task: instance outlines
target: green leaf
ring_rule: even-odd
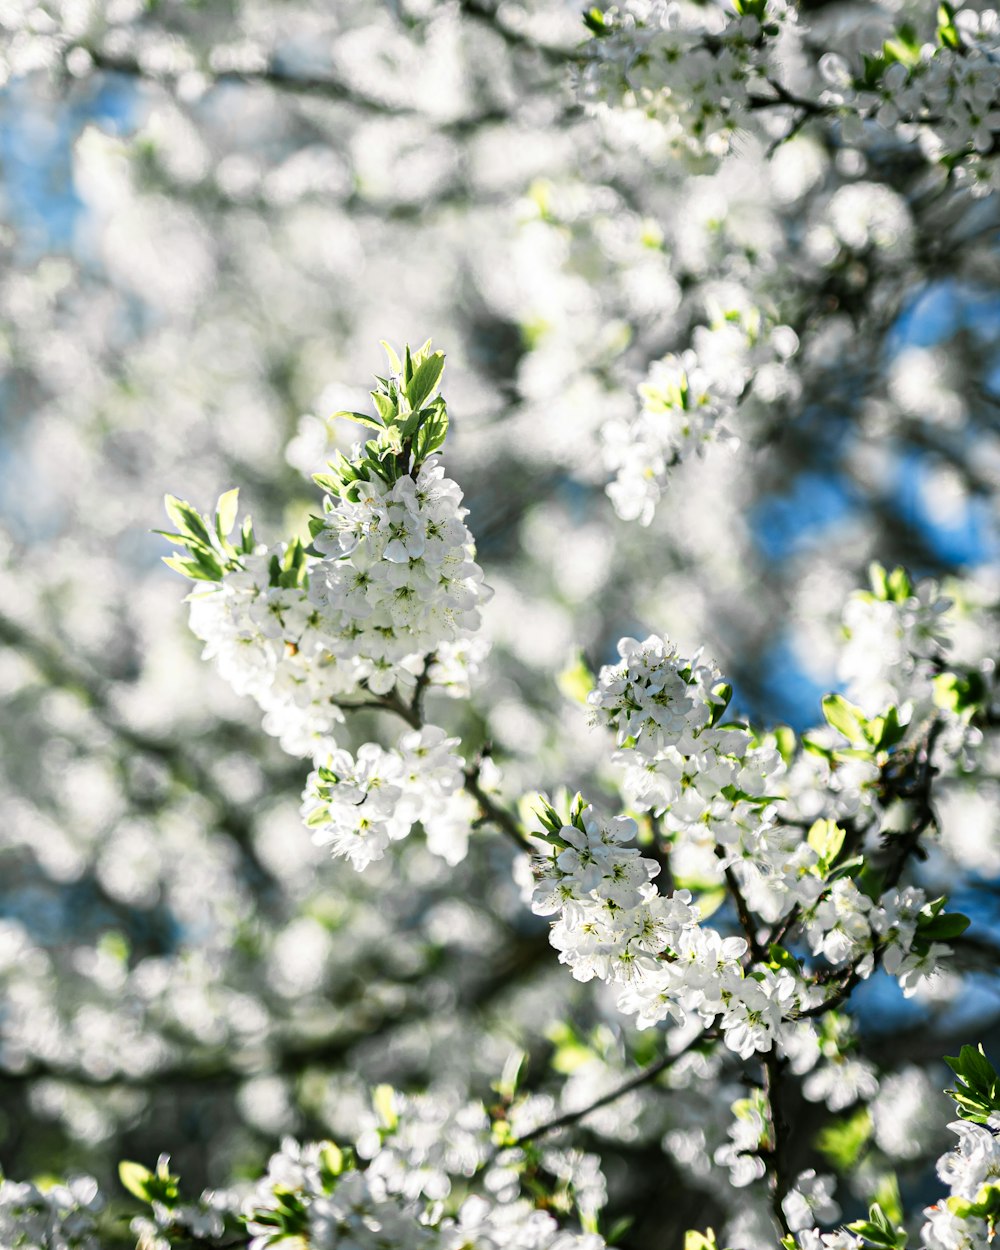
[[[865,1147],[871,1138],[873,1130],[872,1117],[867,1107],[862,1107],[849,1116],[836,1121],[822,1128],[815,1139],[815,1146],[841,1174],[849,1174],[856,1166]]]
[[[875,1191],[875,1201],[885,1213],[893,1226],[902,1224],[904,1216],[897,1175],[893,1171],[880,1176]]]
[[[842,848],[846,836],[845,831],[832,820],[820,819],[813,823],[808,832],[807,839],[808,844],[817,854],[821,871],[825,873],[831,866]]]
[[[829,762],[833,761],[835,754],[832,748],[827,747],[807,735],[803,735],[801,739],[803,749],[807,752],[818,756],[825,759]]]
[[[879,562],[872,562],[868,569],[870,585],[874,594],[877,599],[884,600],[888,598],[887,572]]]
[[[169,494],[164,497],[165,506],[168,516],[182,533],[189,536],[207,547],[212,548],[212,538],[209,530],[204,520],[191,505]]]
[[[388,396],[378,391],[372,391],[371,396],[385,427],[389,426],[394,420],[398,411],[396,403]],[[378,423],[371,421],[366,422],[378,429],[383,428]]]
[[[860,709],[846,700],[841,695],[829,694],[822,699],[822,709],[827,723],[843,735],[852,744],[860,746],[868,742],[867,721]]]
[[[327,1177],[332,1178],[340,1176],[344,1170],[347,1162],[345,1154],[335,1143],[327,1141],[322,1146],[320,1153],[321,1166]]]
[[[236,521],[238,507],[239,489],[235,488],[226,492],[220,496],[216,506],[216,528],[220,539],[226,539],[232,531]]]
[[[146,1167],[136,1162],[128,1161],[121,1161],[118,1169],[120,1181],[125,1189],[134,1196],[144,1202],[150,1202],[149,1189],[149,1184],[154,1174]]]
[[[526,1073],[529,1056],[525,1051],[519,1048],[514,1048],[508,1055],[504,1063],[500,1077],[493,1087],[503,1100],[509,1102],[513,1099]]]
[[[244,554],[251,554],[256,546],[256,541],[252,521],[248,515],[244,520],[241,530],[241,552]]]
[[[436,391],[444,369],[445,359],[443,352],[435,352],[418,365],[406,387],[406,396],[413,410],[420,410]]]
[[[967,930],[971,922],[969,917],[957,912],[938,915],[925,921],[918,917],[918,924],[917,933],[924,942],[944,942],[959,936]]]
[[[958,715],[971,714],[983,703],[987,693],[985,682],[981,674],[973,669],[963,675],[951,672],[940,673],[933,679],[934,701],[937,706]]]
[[[619,1218],[610,1228],[607,1233],[606,1242],[607,1246],[614,1246],[628,1233],[635,1221],[635,1216],[627,1215]]]
[[[166,565],[189,579],[215,582],[219,580],[217,576],[201,567],[196,561],[186,559],[176,556],[166,556],[161,558]]]
[[[907,726],[900,724],[897,707],[891,706],[884,716],[877,717],[868,723],[868,729],[869,737],[876,750],[883,751],[889,750],[900,742],[905,735]]]
[[[599,37],[603,36],[609,33],[603,12],[595,7],[593,7],[583,14],[583,21],[587,28],[594,34]]]
[[[795,753],[797,740],[795,732],[790,727],[782,725],[773,730],[776,747],[786,766],[790,765]]]
[[[901,604],[913,596],[913,586],[910,578],[904,567],[898,566],[888,576],[887,581],[888,599]]]
[[[956,1089],[946,1091],[957,1103],[960,1117],[982,1124],[986,1123],[990,1115],[1000,1110],[1000,1078],[980,1045],[976,1047],[964,1044],[958,1056],[945,1057],[945,1061],[955,1073],[958,1080]]]
[[[960,48],[961,42],[958,30],[955,23],[955,10],[953,5],[949,3],[941,3],[937,10],[937,37],[942,46],[956,50]]]
[[[395,1092],[389,1084],[380,1084],[374,1089],[372,1098],[374,1110],[382,1128],[390,1132],[394,1130],[398,1124],[399,1118],[395,1106]]]
[[[448,418],[446,406],[443,400],[439,398],[434,404],[429,414],[424,416],[418,429],[413,445],[413,452],[415,463],[420,464],[441,447],[445,441],[448,428]]]
[[[588,696],[595,686],[595,678],[588,666],[581,651],[577,651],[570,664],[557,675],[556,683],[559,690],[565,697],[586,705]]]
[[[796,974],[801,974],[801,968],[799,962],[789,951],[779,944],[771,943],[768,949],[770,966],[775,970],[784,968]]]
[[[874,1246],[885,1247],[889,1250],[902,1250],[906,1243],[907,1235],[904,1228],[893,1225],[877,1202],[870,1206],[868,1220],[860,1220],[847,1225],[848,1229],[860,1236]]]
[[[402,373],[402,365],[398,356],[392,347],[385,340],[381,340],[381,344],[386,354],[392,372],[398,375]]]
[[[333,418],[339,418],[344,419],[370,427],[380,431],[384,428],[383,422],[372,417],[358,412],[344,410],[340,410],[333,414]]]
[[[703,1233],[696,1230],[686,1230],[684,1240],[684,1250],[718,1250],[714,1229],[709,1228]]]
[[[733,691],[732,685],[728,683],[720,683],[714,687],[712,691],[713,701],[711,705],[710,727],[715,727],[726,713],[732,699]]]

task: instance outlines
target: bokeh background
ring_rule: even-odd
[[[511,850],[487,830],[456,870],[428,856],[415,838],[361,876],[312,846],[296,811],[306,769],[260,730],[256,709],[216,678],[186,627],[185,584],[161,564],[164,492],[207,506],[233,485],[268,541],[298,531],[318,502],[309,475],[355,435],[330,413],[365,406],[369,376],[382,367],[379,343],[432,340],[448,354],[449,472],[462,484],[493,599],[485,620],[494,653],[470,704],[431,706],[441,724],[494,747],[508,793],[584,784],[597,800],[613,794],[608,752],[564,678],[579,649],[593,667],[611,658],[619,635],[664,632],[686,649],[704,645],[735,682],[737,707],[761,723],[815,724],[821,692],[836,687],[840,611],[872,558],[956,583],[959,656],[996,652],[1000,459],[1000,282],[996,198],[949,194],[892,143],[864,158],[808,126],[770,159],[749,135],[722,166],[678,161],[641,116],[585,111],[573,93],[574,55],[584,33],[576,6],[555,0],[308,3],[113,0],[105,5],[8,6],[0,18],[10,66],[0,97],[0,777],[0,1166],[22,1178],[84,1168],[109,1181],[118,1160],[168,1153],[194,1188],[258,1170],[282,1133],[350,1136],[375,1082],[484,1097],[513,1050],[527,1051],[530,1082],[568,1107],[618,1079],[656,1038],[634,1035],[603,996],[567,977],[511,880]],[[971,971],[910,1002],[877,978],[857,996],[864,1050],[892,1080],[910,1083],[927,1118],[907,1139],[884,1114],[878,1149],[920,1193],[948,1117],[938,1057],[966,1040],[1000,1044],[1000,998],[991,946],[1000,864],[997,753],[988,749],[979,768],[941,793],[942,839],[921,871],[974,917],[984,948],[965,952]],[[733,427],[742,441],[681,467],[649,528],[617,520],[606,496],[601,426],[636,409],[635,387],[655,358],[686,346],[713,293],[737,290],[795,328],[801,343],[783,393],[745,405]],[[627,1245],[662,1244],[712,1211],[712,1178],[685,1174],[676,1133],[728,1106],[718,1086],[622,1099],[584,1133],[606,1158],[614,1209],[640,1212]],[[907,6],[803,5],[820,40],[890,25]],[[351,723],[358,741],[380,732],[372,718]]]

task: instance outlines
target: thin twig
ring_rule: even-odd
[[[703,1043],[715,1040],[718,1035],[714,1030],[705,1030],[690,1040],[677,1053],[665,1055],[613,1090],[601,1096],[585,1107],[565,1113],[529,1131],[516,1140],[512,1145],[520,1146],[568,1126],[584,1118],[592,1112],[606,1106],[638,1088],[652,1081],[684,1056]]]
[[[531,851],[532,847],[528,836],[512,813],[506,809],[499,806],[480,785],[481,764],[477,762],[466,768],[464,775],[466,788],[478,802],[484,819],[492,823],[509,837],[521,851]]]

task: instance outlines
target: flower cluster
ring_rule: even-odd
[[[956,167],[960,177],[976,193],[985,194],[1000,187],[1000,177],[995,159],[996,136],[1000,129],[1000,81],[997,74],[997,58],[1000,51],[1000,18],[995,10],[954,9],[947,4],[940,6],[935,40],[920,42],[912,28],[904,28],[875,55],[849,57],[829,51],[819,60],[826,87],[820,99],[840,112],[845,140],[861,147],[867,142],[865,123],[872,123],[880,133],[914,130],[928,160]]]
[[[825,50],[813,61],[794,8],[780,0],[737,0],[729,14],[720,5],[692,6],[669,0],[631,0],[606,12],[592,10],[586,20],[595,37],[587,46],[588,58],[578,79],[581,98],[590,105],[639,111],[660,123],[672,151],[698,168],[730,153],[737,130],[785,137],[788,123],[767,114],[838,121],[843,142],[864,149],[889,135],[910,142],[916,139],[926,160],[957,172],[959,182],[984,195],[1000,186],[995,150],[1000,124],[1000,90],[996,69],[1000,40],[1000,20],[995,10],[956,9],[948,3],[939,6],[937,24],[930,39],[922,39],[913,25],[904,22],[877,50]],[[789,65],[794,67],[797,90],[787,88]]]
[[[791,327],[773,324],[743,298],[732,307],[721,305],[715,308],[709,325],[695,328],[690,349],[653,363],[646,380],[638,387],[643,406],[635,419],[608,421],[602,430],[606,467],[616,476],[606,489],[620,518],[650,524],[672,467],[700,453],[713,441],[737,442],[725,424],[752,392],[771,401],[794,385],[785,363],[798,348],[798,339]]]
[[[936,584],[927,579],[915,586],[902,568],[887,572],[876,564],[871,567],[872,591],[855,591],[844,610],[843,625],[847,641],[840,658],[839,673],[847,694],[869,716],[879,715],[892,705],[925,711],[933,699],[933,679],[941,667],[948,640],[947,623],[941,619],[952,602],[939,594]]]
[[[391,485],[377,477],[355,484],[354,490],[331,503],[313,543],[324,557],[310,568],[310,599],[324,619],[336,621],[336,656],[352,671],[356,684],[364,683],[374,694],[387,694],[397,683],[412,685],[423,666],[425,656],[474,632],[480,624],[479,608],[488,597],[480,567],[474,562],[472,537],[463,522],[462,493],[457,484],[446,477],[438,457],[430,457],[413,476],[404,475]]]
[[[676,154],[696,159],[727,154],[735,131],[749,123],[753,86],[763,84],[796,28],[796,10],[782,0],[739,0],[733,13],[715,5],[693,6],[670,0],[628,0],[608,11],[591,10],[586,21],[596,36],[587,47],[589,57],[580,74],[580,96],[593,106],[638,108],[664,125]]]
[[[660,894],[652,883],[660,866],[625,844],[637,834],[635,822],[622,816],[606,824],[578,800],[571,823],[561,823],[551,807],[542,812],[546,832],[536,836],[541,852],[535,861],[534,911],[543,915],[558,914],[549,938],[577,979],[586,981],[596,977],[618,987],[618,1009],[637,1016],[640,1027],[648,1027],[669,1017],[682,1022],[691,1017],[709,1026],[721,1015],[721,1026],[728,1046],[744,1057],[771,1049],[779,1024],[796,1009],[796,981],[786,970],[764,969],[745,979],[741,962],[748,949],[743,938],[722,938],[716,931],[702,926],[688,890],[676,890],[670,897]]]
[[[233,543],[237,492],[221,497],[214,520],[169,497],[168,510],[179,532],[167,535],[185,551],[167,562],[205,586],[191,596],[191,629],[206,642],[204,653],[239,693],[252,695],[264,711],[264,725],[290,753],[313,757],[302,814],[317,841],[362,869],[421,822],[431,850],[453,864],[463,859],[477,805],[463,789],[464,761],[441,729],[423,724],[417,708],[425,687],[438,687],[453,697],[466,693],[469,676],[486,651],[473,634],[480,624],[479,610],[490,594],[476,560],[458,485],[446,477],[437,451],[448,428],[444,400],[436,394],[444,359],[426,346],[403,361],[390,352],[394,375],[371,394],[380,419],[342,413],[379,430],[379,436],[333,462],[316,481],[327,490],[322,517],[312,518],[313,550],[296,540],[268,550],[258,547],[248,521]],[[391,751],[367,742],[353,755],[336,744],[332,730],[343,718],[344,705],[401,709],[414,730]]]
[[[459,739],[446,737],[442,729],[429,725],[401,736],[397,749],[387,750],[374,743],[364,743],[355,755],[333,746],[327,753],[317,752],[316,767],[307,780],[302,814],[316,844],[329,846],[335,856],[347,857],[358,870],[383,857],[390,843],[406,837],[418,821],[424,825],[430,850],[453,864],[464,858],[469,829],[478,809],[473,799],[462,789],[464,760],[453,751]]]
[[[809,871],[817,857],[796,831],[776,823],[774,801],[775,782],[784,770],[784,762],[775,748],[753,742],[743,727],[719,724],[731,692],[716,668],[697,657],[687,661],[665,640],[652,636],[641,643],[629,638],[619,643],[620,664],[603,668],[590,698],[597,722],[616,729],[619,751],[615,759],[624,768],[623,790],[631,808],[656,813],[674,844],[707,858],[705,872],[737,867],[756,911],[772,921],[798,903],[812,903],[822,885]]]
[[[336,625],[316,611],[304,584],[281,585],[281,573],[293,548],[283,544],[243,556],[240,565],[224,573],[219,581],[190,595],[190,628],[205,644],[202,658],[214,660],[220,674],[238,694],[252,696],[263,712],[263,728],[279,739],[283,748],[293,755],[309,755],[316,739],[330,734],[334,726],[344,720],[336,702],[354,691],[358,682],[350,667],[340,662],[332,651],[337,642]]]
[[[387,1089],[378,1092],[393,1118],[399,1110],[412,1123],[406,1128],[394,1117],[377,1136],[366,1167],[330,1141],[302,1144],[288,1137],[270,1159],[266,1173],[246,1196],[204,1194],[200,1202],[183,1207],[153,1201],[153,1218],[139,1217],[132,1223],[144,1250],[159,1250],[172,1244],[169,1233],[186,1232],[208,1246],[235,1226],[250,1233],[249,1250],[266,1250],[292,1239],[319,1248],[350,1246],[354,1250],[493,1250],[605,1250],[603,1237],[563,1230],[552,1217],[516,1196],[499,1200],[483,1196],[467,1196],[457,1206],[446,1202],[452,1188],[448,1171],[467,1182],[485,1161],[488,1122],[480,1105],[457,1110],[453,1126],[460,1126],[462,1139],[475,1142],[471,1154],[437,1138],[434,1129],[443,1127],[440,1115],[428,1116],[429,1100],[416,1105]],[[209,1212],[210,1218],[198,1224],[195,1211]]]
[[[924,890],[911,886],[886,892],[875,902],[861,892],[852,879],[842,878],[835,882],[806,914],[805,933],[813,954],[821,954],[833,966],[851,965],[860,976],[868,976],[874,965],[874,951],[879,948],[884,969],[898,979],[905,995],[912,996],[923,980],[935,971],[940,960],[952,954],[952,948],[928,935],[938,932],[937,915],[944,900],[929,905]]]
[[[966,1250],[991,1244],[995,1230],[995,1221],[1000,1208],[1000,1138],[996,1135],[1000,1127],[1000,1115],[993,1114],[984,1125],[960,1120],[948,1126],[959,1136],[958,1145],[939,1159],[937,1169],[939,1177],[949,1186],[950,1194],[947,1200],[927,1209],[922,1234],[927,1250]]]
[[[236,492],[222,497],[214,522],[177,500],[168,499],[168,510],[180,533],[168,535],[188,553],[170,560],[173,567],[204,584],[191,597],[191,626],[234,690],[253,696],[264,711],[264,725],[291,754],[310,755],[343,717],[336,703],[368,692],[379,697],[425,680],[456,696],[464,693],[470,670],[483,653],[469,642],[480,622],[479,609],[489,598],[465,520],[461,489],[445,475],[440,458],[432,453],[442,444],[448,424],[444,400],[435,396],[444,357],[425,348],[400,362],[394,353],[391,360],[402,372],[372,394],[384,424],[359,414],[343,414],[381,429],[379,439],[360,444],[316,479],[328,492],[322,517],[313,519],[313,550],[307,551],[298,540],[269,549],[257,546],[249,523],[245,523],[237,546],[229,541],[235,519]]]
[[[794,1023],[801,1012],[813,1014],[829,996],[825,983],[790,958],[764,958],[771,940],[760,938],[762,922],[806,943],[812,954],[854,980],[870,976],[879,961],[910,996],[951,952],[947,940],[963,932],[967,918],[943,913],[944,897],[929,901],[923,890],[887,879],[879,893],[850,875],[864,860],[846,857],[847,829],[822,816],[805,829],[781,819],[775,789],[787,770],[776,740],[756,740],[745,727],[721,721],[731,693],[715,667],[698,656],[687,660],[666,640],[653,636],[642,642],[627,637],[619,643],[620,664],[603,667],[589,699],[594,722],[614,731],[629,807],[652,814],[654,839],[670,854],[675,880],[683,863],[696,863],[701,885],[716,883],[735,896],[744,936],[727,938],[700,923],[700,909],[687,888],[675,888],[669,898],[656,890],[661,865],[631,845],[638,832],[636,822],[623,816],[605,824],[579,800],[568,822],[545,806],[532,905],[537,914],[556,915],[549,939],[580,981],[596,977],[618,987],[618,1009],[637,1016],[643,1028],[670,1017],[683,1024],[692,1018],[719,1027],[728,1046],[744,1058],[777,1045],[807,1073],[820,1056],[809,1023]],[[857,720],[877,778],[888,748],[906,731],[887,714],[876,732],[868,721]],[[824,705],[832,726],[842,723],[840,712],[850,706],[832,695]],[[838,753],[830,749],[826,762],[832,767]]]
[[[44,1190],[31,1183],[0,1178],[0,1243],[15,1250],[100,1250],[101,1241],[98,1233],[97,1218],[105,1204],[95,1179],[88,1176],[78,1176]]]

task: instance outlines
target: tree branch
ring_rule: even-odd
[[[520,1146],[568,1126],[584,1118],[592,1112],[606,1106],[638,1088],[652,1081],[684,1056],[704,1043],[716,1040],[719,1034],[714,1030],[705,1030],[688,1042],[676,1053],[663,1056],[614,1089],[596,1099],[585,1107],[563,1114],[529,1131],[513,1142],[512,1146]]]
[[[480,783],[480,763],[476,762],[465,769],[465,787],[479,803],[483,819],[492,823],[509,837],[521,851],[532,851],[532,846],[530,840],[518,821],[510,811],[499,806],[483,788]]]

